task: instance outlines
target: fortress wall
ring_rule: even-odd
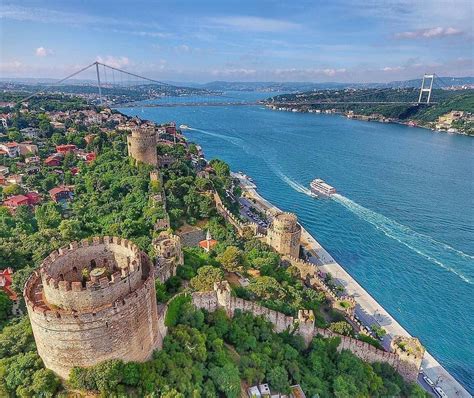
[[[38,307],[27,305],[33,331],[39,355],[43,360],[46,367],[57,373],[60,377],[67,378],[72,366],[91,366],[103,361],[111,359],[122,359],[126,361],[144,361],[150,357],[154,349],[160,346],[163,336],[159,331],[154,280],[150,277],[140,288],[127,297],[104,308],[99,311],[90,313],[62,313]]]
[[[176,275],[176,268],[173,260],[172,259],[168,260],[161,258],[158,261],[157,265],[155,268],[155,279],[156,279],[163,283],[165,282],[171,277]]]
[[[242,235],[246,229],[250,229],[256,235],[258,230],[258,225],[252,222],[248,222],[244,223],[235,216],[223,203],[216,191],[213,194],[216,207],[218,213],[235,228],[238,234]]]
[[[206,310],[210,312],[216,311],[219,308],[217,300],[217,295],[215,291],[209,292],[196,292],[192,293],[192,301],[193,305],[197,308]]]
[[[196,293],[192,293],[192,300],[194,305],[198,308],[206,309],[208,311],[214,311],[220,308],[224,308],[230,317],[234,316],[236,310],[240,310],[245,312],[249,312],[256,316],[262,316],[274,325],[274,330],[279,333],[292,328],[294,326],[298,326],[297,331],[304,339],[308,345],[314,336],[320,335],[326,338],[338,337],[342,340],[337,350],[345,349],[350,351],[359,358],[366,362],[382,362],[387,363],[395,368],[402,376],[406,381],[415,381],[418,375],[419,368],[421,364],[421,360],[406,360],[395,353],[380,350],[369,344],[351,337],[340,335],[327,329],[315,328],[312,312],[305,310],[299,311],[298,319],[264,307],[254,302],[235,297],[231,297],[229,286],[223,288],[221,283],[220,287],[215,286],[214,292]]]

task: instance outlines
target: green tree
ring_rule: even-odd
[[[340,321],[338,322],[334,322],[329,325],[329,329],[334,332],[343,335],[347,336],[351,336],[353,333],[353,329],[351,325],[348,322],[344,321]]]
[[[269,369],[267,376],[268,381],[272,388],[281,393],[289,393],[290,389],[290,386],[288,374],[284,367],[280,366],[275,366]]]
[[[12,315],[11,312],[12,311],[13,303],[8,296],[4,291],[0,291],[0,326]]]
[[[80,221],[72,219],[62,220],[59,225],[59,231],[61,235],[65,240],[70,241],[80,240],[83,236],[82,230],[82,226]]]
[[[16,184],[11,184],[13,185],[9,185],[3,188],[3,193],[4,197],[8,197],[10,196],[24,194],[24,189],[20,186]]]
[[[222,280],[224,276],[222,270],[212,266],[204,266],[199,268],[196,276],[191,279],[191,286],[195,289],[199,291],[209,291],[213,290],[214,283]]]
[[[227,363],[222,367],[215,367],[210,370],[209,373],[210,376],[219,391],[221,391],[226,397],[231,398],[236,398],[240,396],[240,377],[239,372],[236,366],[232,363]]]
[[[53,228],[57,228],[61,222],[62,218],[57,205],[52,202],[48,202],[43,204],[37,208],[35,214],[38,224],[39,229],[41,230]]]
[[[242,252],[238,247],[234,246],[228,246],[225,251],[217,256],[217,261],[219,261],[226,270],[230,272],[237,271],[241,267],[242,259]]]
[[[35,396],[47,398],[54,396],[56,392],[59,388],[61,384],[59,379],[51,370],[45,369],[38,369],[33,375],[33,381],[31,386],[31,390],[35,393]]]

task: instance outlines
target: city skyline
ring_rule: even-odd
[[[0,74],[1,78],[60,78],[96,60],[162,80],[204,82],[217,80],[240,81],[386,82],[420,77],[424,72],[434,72],[439,75],[460,76],[473,75],[473,4],[465,0],[432,2],[397,0],[383,3],[338,0],[329,4],[306,2],[297,3],[264,1],[254,4],[250,2],[208,2],[204,4],[161,2],[138,1],[133,3],[104,1],[99,3],[90,1],[66,3],[51,0],[43,2],[21,1],[0,5],[2,36]]]

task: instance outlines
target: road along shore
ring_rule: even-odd
[[[356,301],[356,315],[364,325],[369,326],[375,323],[383,327],[387,332],[383,342],[384,347],[390,347],[390,341],[395,336],[412,336],[340,265],[339,265],[317,240],[302,226],[302,234],[301,239],[302,245],[311,256],[310,261],[323,272],[329,272],[337,282],[344,287],[348,295],[353,296]],[[472,398],[471,394],[426,350],[422,362],[423,373],[427,376],[443,390],[449,398]],[[256,185],[240,174],[232,173],[233,177],[238,179],[243,192],[246,196],[254,200],[255,206],[261,211],[270,215],[274,215],[282,211],[264,198],[258,193]],[[424,381],[420,373],[419,383],[433,395],[433,391]]]

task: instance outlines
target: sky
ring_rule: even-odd
[[[278,1],[262,0],[187,1],[119,0],[3,0],[0,4],[0,77],[61,78],[96,60],[158,80],[188,82],[205,82],[219,80],[240,81],[382,82],[419,78],[425,73],[435,73],[440,76],[474,76],[474,0],[282,0]]]

